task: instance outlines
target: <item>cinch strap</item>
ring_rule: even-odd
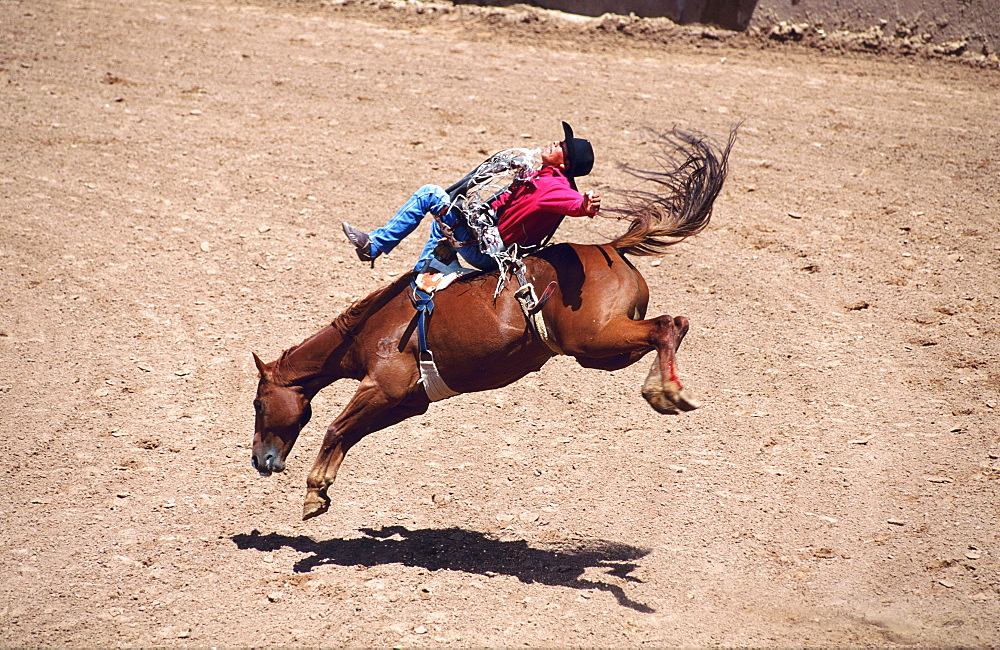
[[[433,292],[427,292],[417,287],[415,283],[413,285],[414,297],[413,301],[418,313],[417,327],[419,352],[418,363],[420,374],[420,379],[429,400],[435,402],[459,394],[448,386],[441,377],[438,371],[431,352],[427,344],[426,334],[427,320],[434,309]]]

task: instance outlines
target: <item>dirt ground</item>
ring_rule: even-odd
[[[0,645],[5,646],[803,646],[994,646],[1000,644],[1000,433],[1000,275],[1000,72],[940,60],[847,54],[719,40],[696,28],[672,43],[629,39],[587,20],[507,10],[150,0],[0,2],[0,411],[5,467],[0,476]],[[660,258],[634,260],[652,287],[650,314],[686,315],[693,326],[678,356],[683,380],[705,406],[675,417],[654,414],[638,393],[649,362],[612,373],[584,370],[564,356],[503,391],[458,396],[360,443],[347,457],[326,516],[300,521],[306,475],[326,426],[355,389],[348,380],[324,390],[283,474],[263,479],[249,465],[256,352],[267,361],[329,322],[351,302],[408,269],[423,243],[423,230],[372,269],[356,260],[340,232],[341,220],[372,229],[422,183],[448,184],[493,150],[557,138],[564,118],[598,150],[595,172],[580,182],[615,205],[614,189],[635,188],[617,163],[650,164],[649,128],[692,128],[722,141],[742,121],[727,183],[709,229]],[[567,220],[556,239],[603,243],[624,230],[618,221]]]

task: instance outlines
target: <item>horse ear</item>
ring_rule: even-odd
[[[266,378],[268,374],[268,370],[266,366],[256,354],[257,353],[252,353],[254,361],[259,373],[261,378]]]

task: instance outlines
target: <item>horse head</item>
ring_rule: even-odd
[[[274,472],[282,472],[285,468],[285,461],[299,434],[311,417],[311,396],[306,393],[302,386],[284,385],[277,381],[273,369],[274,364],[266,364],[253,354],[260,376],[254,406],[256,414],[252,451],[252,465],[262,476],[269,476]]]

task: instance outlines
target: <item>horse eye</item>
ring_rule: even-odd
[[[260,400],[254,400],[253,405],[255,411],[259,412],[262,408],[263,404]]]

